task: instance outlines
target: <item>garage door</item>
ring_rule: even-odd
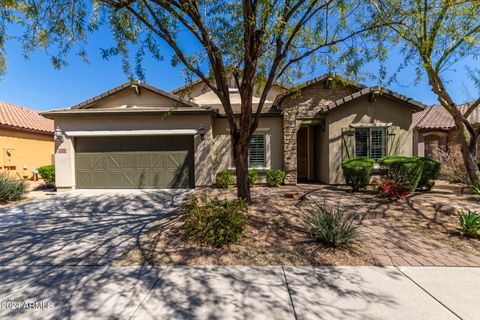
[[[75,152],[76,184],[77,188],[88,188],[93,189],[110,188],[194,188],[194,169],[193,136],[132,136],[130,137],[83,137],[75,139]]]

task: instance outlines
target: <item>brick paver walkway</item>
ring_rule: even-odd
[[[469,267],[480,266],[480,257],[468,254],[455,249],[447,245],[434,240],[416,234],[408,230],[392,227],[388,222],[383,219],[371,219],[362,221],[361,231],[363,239],[362,240],[371,251],[375,260],[376,265],[383,266],[458,266]]]

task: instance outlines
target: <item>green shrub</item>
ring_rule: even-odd
[[[459,219],[459,227],[457,230],[461,232],[463,234],[468,237],[477,237],[478,232],[480,229],[480,215],[475,211],[470,211],[466,212],[461,212],[458,217]]]
[[[417,157],[416,160],[421,164],[422,168],[422,172],[421,177],[418,183],[417,188],[430,190],[434,187],[435,181],[438,177],[440,172],[440,162],[436,160],[430,158],[424,157]]]
[[[42,166],[38,168],[38,170],[40,177],[46,182],[44,183],[50,184],[54,182],[55,180],[55,166],[53,165],[45,165],[47,166]]]
[[[278,187],[283,183],[285,176],[285,172],[280,169],[275,169],[273,170],[268,170],[266,173],[267,182],[267,186],[272,187]]]
[[[472,185],[472,189],[474,193],[478,195],[479,193],[480,195],[480,180],[475,181]]]
[[[357,158],[347,159],[342,162],[342,167],[344,176],[347,184],[353,188],[351,189],[355,192],[366,187],[368,184],[372,175],[374,163],[375,163],[373,159],[365,157],[359,157]]]
[[[11,201],[17,201],[22,199],[27,190],[27,185],[24,181],[20,180],[16,180],[9,177],[4,174],[0,174],[0,204],[4,204]]]
[[[378,160],[378,163],[383,166],[386,170],[386,178],[394,181],[397,186],[405,189],[411,192],[415,191],[420,180],[422,176],[422,164],[418,161],[416,157],[388,156],[390,157],[385,157]]]
[[[247,223],[247,219],[245,215],[247,208],[246,202],[240,199],[230,200],[226,199],[222,201],[217,198],[211,198],[204,194],[199,197],[192,197],[186,206],[185,216],[184,233],[187,239],[198,244],[219,247],[238,241]]]
[[[252,187],[256,185],[257,184],[258,176],[258,172],[255,170],[249,170],[248,173],[249,182],[249,186]]]
[[[307,224],[305,229],[308,235],[315,241],[332,248],[348,247],[357,241],[359,235],[358,230],[358,225],[355,221],[355,216],[347,213],[339,206],[334,207],[326,205],[319,206],[317,208],[311,211],[307,221]]]
[[[227,188],[234,183],[234,177],[231,171],[224,170],[226,171],[221,171],[216,174],[216,179],[215,186],[218,188],[223,188],[223,189]]]

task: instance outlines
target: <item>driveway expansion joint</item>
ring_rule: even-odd
[[[147,293],[144,297],[140,302],[137,307],[129,318],[129,320],[131,320],[134,318],[135,314],[140,308],[146,300],[158,283],[162,278],[163,276],[170,267],[168,266],[167,265],[160,275],[149,289]]]
[[[441,305],[447,310],[451,313],[457,318],[461,320],[463,320],[463,318],[462,318],[450,308],[443,303],[443,302],[438,299],[432,294],[424,288],[417,282],[414,280],[400,269],[399,267],[395,267],[402,275],[412,282],[412,283],[423,291],[433,299]]]
[[[289,297],[292,308],[293,313],[294,317],[295,320],[297,320],[298,319],[295,308],[293,300],[287,278],[284,266],[283,265],[281,266],[285,282],[286,287]]]

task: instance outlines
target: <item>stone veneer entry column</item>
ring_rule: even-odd
[[[286,174],[284,182],[286,184],[297,184],[297,136],[296,115],[297,110],[294,106],[289,108],[285,108],[283,114],[283,126],[284,130],[283,137],[283,148],[284,146],[283,155],[284,169]]]

